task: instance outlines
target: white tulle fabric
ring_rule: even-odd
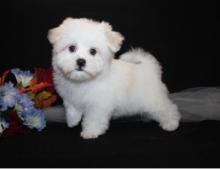
[[[182,115],[182,117],[181,121],[184,122],[198,122],[206,120],[220,120],[220,87],[196,87],[198,88],[194,88],[186,89],[182,91],[170,94],[170,97],[173,102],[177,104]],[[46,119],[50,122],[65,122],[65,118],[64,107],[60,105],[45,109],[45,111]]]

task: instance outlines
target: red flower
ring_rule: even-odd
[[[42,91],[45,90],[49,92],[54,93],[55,91],[53,81],[52,68],[45,69],[39,68],[35,68],[35,75],[32,80],[31,79],[30,86],[27,88],[22,88],[20,89],[21,93],[25,93],[30,91],[34,93],[37,93]]]
[[[8,112],[8,115],[9,125],[10,123],[9,128],[5,129],[1,136],[7,137],[5,136],[11,136],[19,134],[28,134],[30,131],[30,129],[29,129],[25,126],[22,124],[22,122],[18,116],[16,112],[12,111],[14,112]]]
[[[49,107],[57,100],[57,96],[54,87],[53,81],[52,68],[45,69],[39,68],[35,68],[35,75],[30,82],[29,86],[25,87],[17,85],[17,86],[21,93],[26,93],[35,104],[35,107],[40,108],[44,108]],[[19,134],[25,134],[29,133],[31,129],[22,124],[22,121],[18,115],[16,111],[6,112],[6,119],[9,124],[9,128],[5,129],[1,135],[3,137],[16,135]],[[10,71],[8,70],[4,72],[2,76],[0,76],[0,85],[3,85],[7,76]]]
[[[41,83],[33,85],[29,86],[31,87],[25,88],[21,88],[20,91],[21,93],[25,93],[29,91],[32,91],[33,93],[37,93],[45,89],[50,88],[52,88],[48,91],[54,90],[53,87],[53,85],[48,83],[41,82]]]
[[[37,79],[37,83],[44,82],[51,84],[53,84],[53,81],[52,68],[43,69],[41,68],[35,68],[35,72]]]
[[[0,86],[4,84],[5,82],[5,80],[7,76],[10,72],[10,70],[6,70],[6,72],[5,70],[2,76],[0,76]]]

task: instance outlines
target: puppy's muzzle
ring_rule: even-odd
[[[76,61],[78,68],[78,70],[82,70],[82,68],[86,66],[86,60],[81,58],[77,59]]]

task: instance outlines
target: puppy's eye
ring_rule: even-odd
[[[95,48],[91,48],[89,52],[90,52],[90,54],[94,56],[95,54],[96,56],[97,50]]]
[[[68,48],[71,53],[75,52],[76,50],[76,46],[72,45],[70,46],[68,47],[70,48]]]

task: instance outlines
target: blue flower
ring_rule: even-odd
[[[34,74],[29,71],[23,71],[17,68],[13,69],[11,71],[15,76],[18,83],[19,83],[24,87],[30,86],[29,85],[29,84],[32,79],[34,75]]]
[[[46,127],[46,122],[45,118],[44,113],[42,110],[34,108],[34,104],[26,94],[20,94],[17,100],[17,101],[15,108],[16,112],[17,110],[18,115],[23,122],[23,124],[27,126],[27,127],[31,129],[35,128],[39,131]]]
[[[32,110],[34,108],[34,104],[33,101],[31,101],[29,97],[25,94],[20,94],[18,98],[17,99],[16,106],[15,104],[15,109],[18,113],[19,116],[21,112],[26,112]]]
[[[19,93],[19,91],[15,88],[14,87],[12,83],[10,82],[2,86],[0,86],[0,111],[4,111],[8,109],[8,108],[12,108],[15,104],[17,100]]]
[[[0,117],[0,134],[7,128],[9,127],[9,123],[6,122],[5,119],[4,119]]]
[[[30,128],[31,129],[35,128],[39,131],[40,131],[46,127],[46,122],[45,118],[44,113],[42,110],[33,108],[33,109],[29,111],[25,111],[21,113],[22,118],[23,120],[23,124]]]

